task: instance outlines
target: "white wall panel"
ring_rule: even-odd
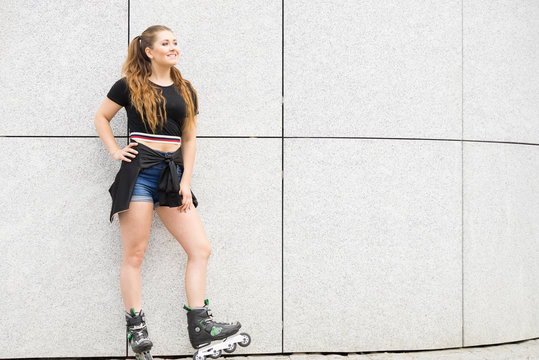
[[[539,146],[487,143],[464,143],[464,276],[464,345],[469,346],[507,342],[537,337],[539,333],[539,250],[538,244],[539,232]]]
[[[441,348],[461,346],[461,233],[461,145],[457,142],[424,141],[305,139],[285,139],[284,226],[284,352],[346,352]]]
[[[199,123],[198,134],[206,136],[280,136],[282,131],[281,122],[282,92],[282,59],[281,1],[252,1],[248,0],[232,1],[167,1],[131,0],[131,38],[143,32],[149,25],[164,24],[173,30],[180,47],[180,56],[176,66],[193,85],[199,93]]]
[[[238,346],[234,354],[255,353],[273,353],[281,351],[281,289],[282,269],[281,257],[281,139],[198,139],[195,166],[191,183],[191,189],[199,201],[198,211],[212,249],[208,265],[206,294],[215,320],[227,322],[238,321],[243,325],[240,331],[252,335],[252,344],[245,348]],[[143,291],[143,308],[147,309],[148,324],[156,342],[151,354],[158,355],[191,355],[195,352],[188,340],[186,311],[182,308],[187,302],[184,283],[187,257],[181,246],[166,229],[154,211],[154,221],[142,273]]]
[[[29,140],[24,138],[0,138],[0,161],[4,164],[1,177],[0,206],[3,210],[0,223],[0,273],[2,277],[2,292],[1,301],[3,334],[0,338],[1,358],[44,357],[125,356],[125,322],[119,282],[119,272],[122,253],[118,225],[109,223],[110,197],[108,189],[120,164],[111,158],[99,139],[43,138]]]
[[[381,1],[308,1],[293,0],[284,2],[284,68],[285,136],[335,136],[461,138],[462,69],[461,48],[461,1],[413,1],[403,2]]]
[[[62,0],[56,1],[11,1],[2,1],[2,10],[0,14],[0,38],[4,46],[0,60],[0,99],[0,112],[4,115],[0,124],[0,135],[12,135],[91,136],[96,135],[93,121],[96,111],[114,82],[120,78],[120,70],[127,51],[127,1],[116,0],[103,2]],[[125,115],[121,114],[112,124],[113,132],[117,137],[126,135]]]
[[[464,35],[464,54],[463,58],[464,80],[464,138],[468,139],[539,143],[539,67],[539,2],[526,0],[508,1],[465,1],[463,11]]]

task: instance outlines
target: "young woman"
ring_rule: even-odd
[[[118,213],[123,247],[123,255],[120,274],[120,286],[126,312],[127,336],[134,352],[140,357],[152,358],[149,352],[154,343],[149,339],[145,318],[141,306],[141,292],[140,271],[148,241],[154,208],[168,230],[177,240],[188,255],[185,277],[185,286],[188,305],[183,306],[187,313],[188,331],[191,344],[196,350],[205,347],[196,353],[204,360],[204,350],[210,347],[212,340],[227,339],[206,354],[220,357],[220,348],[228,352],[234,351],[237,343],[245,347],[251,342],[247,333],[228,338],[240,329],[241,323],[214,322],[205,293],[207,264],[211,249],[196,208],[198,201],[189,188],[195,157],[198,104],[196,91],[175,66],[180,52],[173,32],[165,26],[156,25],[150,27],[132,40],[128,48],[128,56],[122,67],[123,77],[114,83],[97,112],[94,121],[98,134],[114,159],[121,161],[121,166],[109,191],[112,197],[110,220]],[[116,144],[109,122],[123,106],[127,111],[130,143],[122,148]]]

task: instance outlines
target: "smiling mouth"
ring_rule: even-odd
[[[172,58],[176,57],[176,54],[171,54],[167,55],[168,58]]]

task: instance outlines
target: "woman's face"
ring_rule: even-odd
[[[156,63],[160,65],[167,66],[174,66],[178,59],[179,53],[179,49],[178,44],[173,33],[169,31],[161,31],[156,34],[156,40],[153,45],[153,49],[147,48],[151,56],[150,58],[152,63]]]

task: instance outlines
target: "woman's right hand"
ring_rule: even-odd
[[[128,162],[132,162],[131,161],[127,156],[134,158],[138,152],[133,147],[133,146],[137,146],[139,144],[135,142],[131,142],[133,143],[130,143],[122,149],[118,149],[115,153],[112,154],[112,157],[117,160],[123,160]]]

